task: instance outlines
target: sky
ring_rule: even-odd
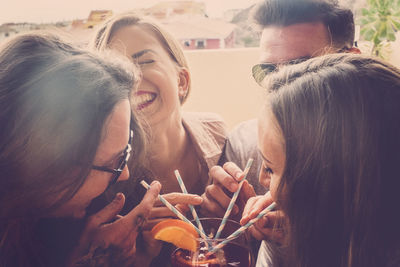
[[[102,9],[111,9],[115,13],[127,11],[135,8],[148,7],[158,2],[166,1],[168,0],[0,0],[0,24],[8,22],[21,22],[44,23],[51,23],[64,20],[83,19],[87,18],[91,10]],[[257,0],[203,0],[206,4],[207,11],[210,17],[217,17],[222,16],[223,12],[229,9],[248,7]]]

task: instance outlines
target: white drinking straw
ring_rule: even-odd
[[[196,211],[194,207],[192,207],[194,206],[189,204],[189,207],[193,217],[195,220],[197,224],[199,229],[206,235],[203,228],[201,223],[199,219]],[[178,170],[175,170],[174,172],[177,179],[179,185],[181,189],[184,194],[188,194],[188,192],[186,188]]]
[[[169,209],[180,219],[192,225],[202,238],[206,240],[207,238],[207,236],[194,225],[180,212],[170,203],[161,195],[158,195],[159,198],[162,203]],[[141,185],[147,189],[150,189],[150,185],[149,185],[143,180],[139,183],[141,183]]]
[[[213,253],[217,250],[220,249],[228,243],[243,233],[251,226],[261,218],[276,207],[276,203],[274,201],[272,204],[259,213],[259,215],[248,222],[248,223],[241,227],[229,236],[223,241],[218,244],[212,248],[210,249],[209,253]]]
[[[237,191],[233,194],[232,198],[224,215],[220,225],[218,229],[214,239],[218,239],[222,232],[222,231],[224,228],[228,218],[232,210],[236,200],[238,196],[244,181],[246,178],[251,166],[253,162],[253,160],[254,159],[250,158],[247,163],[244,172],[244,177],[240,182]]]

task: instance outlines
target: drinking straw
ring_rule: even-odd
[[[169,209],[180,219],[186,222],[191,224],[203,239],[207,240],[207,236],[194,225],[178,210],[161,195],[158,195],[159,198],[162,203]],[[141,183],[141,185],[147,189],[150,189],[150,185],[149,185],[143,180],[139,183]]]
[[[196,211],[194,207],[192,207],[194,206],[189,204],[189,207],[193,217],[195,220],[197,224],[199,229],[206,235],[201,223],[199,219]],[[174,172],[180,187],[181,187],[181,189],[184,194],[188,194],[188,192],[186,188],[178,170],[175,170]]]
[[[244,181],[246,178],[250,168],[253,162],[253,160],[254,159],[250,158],[247,163],[244,172],[244,176],[242,180],[240,181],[239,186],[236,192],[234,193],[232,198],[224,215],[220,225],[218,229],[214,239],[218,239],[222,232],[222,231],[224,228],[228,218],[232,210],[236,200],[238,196]]]
[[[276,203],[274,201],[272,204],[259,213],[259,215],[251,220],[246,224],[234,232],[223,241],[218,244],[209,250],[209,252],[210,254],[215,252],[216,250],[220,249],[228,243],[243,233],[251,226],[261,218],[276,207]]]

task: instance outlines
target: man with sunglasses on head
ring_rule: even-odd
[[[340,53],[345,52],[360,53],[359,49],[353,46],[355,29],[353,15],[350,10],[338,6],[337,1],[331,0],[264,0],[255,6],[252,11],[252,18],[260,28],[261,34],[259,63],[254,66],[252,70],[256,82],[263,86],[264,79],[270,73],[278,70],[281,65],[296,64],[310,58],[320,56],[329,53]],[[269,187],[269,181],[263,180],[261,186],[257,178],[261,168],[262,161],[257,148],[257,119],[240,123],[230,134],[226,144],[224,156],[220,162],[223,167],[215,166],[209,171],[214,183],[207,187],[203,197],[202,213],[209,215],[223,216],[231,197],[230,193],[235,192],[238,187],[237,179],[243,176],[242,170],[244,169],[249,158],[253,158],[254,162],[247,179],[251,185],[244,183],[240,196],[232,212],[237,218],[241,218],[243,205],[248,199],[256,194],[260,195],[265,194]],[[281,236],[272,236],[270,232],[260,231],[254,227],[250,232],[258,239],[274,239],[278,242]],[[268,264],[264,262],[263,266]]]

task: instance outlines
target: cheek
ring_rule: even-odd
[[[72,214],[83,212],[81,211],[85,210],[92,200],[102,194],[105,190],[107,188],[109,179],[106,176],[107,173],[100,173],[104,175],[91,175],[87,178],[85,182],[75,195],[67,203],[63,204],[68,208],[69,212],[74,213]]]
[[[271,178],[270,175],[269,175],[262,169],[261,168],[259,175],[259,182],[264,188],[269,189],[270,187]]]
[[[272,175],[271,178],[270,185],[270,189],[271,195],[273,200],[276,201],[277,199],[277,190],[279,183],[280,179],[275,175]]]

